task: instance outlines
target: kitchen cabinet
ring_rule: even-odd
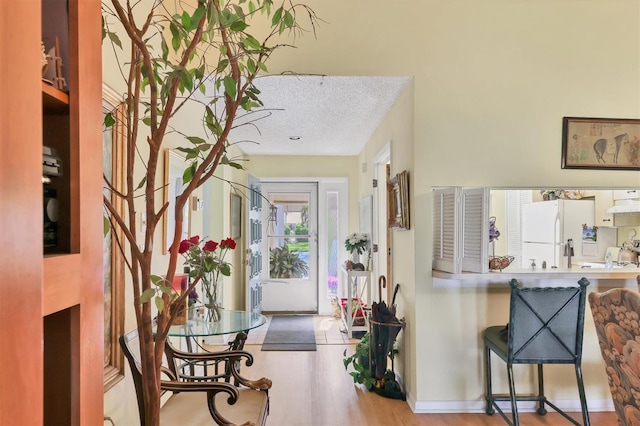
[[[594,196],[595,204],[595,218],[594,225],[600,227],[609,227],[614,226],[613,215],[607,212],[607,210],[614,205],[613,192],[612,190],[593,190],[584,192]]]
[[[624,189],[622,190],[613,190],[613,197],[614,201],[617,200],[640,199],[640,189]]]

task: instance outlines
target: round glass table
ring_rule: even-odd
[[[171,326],[168,335],[176,337],[195,337],[219,335],[230,334],[242,332],[246,333],[250,330],[258,327],[266,323],[266,317],[260,314],[246,311],[220,309],[220,318],[216,321],[208,320],[205,315],[196,315],[184,324]]]

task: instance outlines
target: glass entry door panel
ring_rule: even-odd
[[[262,215],[263,201],[260,182],[258,179],[250,175],[249,178],[249,198],[246,227],[248,236],[246,243],[245,261],[247,281],[246,298],[246,305],[251,312],[255,314],[260,314],[262,310],[262,279],[263,259],[262,255],[263,249]]]
[[[317,184],[281,183],[262,183],[262,190],[268,201],[263,207],[263,228],[265,232],[266,249],[263,254],[264,264],[270,266],[263,269],[263,312],[317,312],[318,306],[317,261]]]

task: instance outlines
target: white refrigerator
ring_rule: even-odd
[[[553,200],[524,204],[522,210],[522,268],[530,268],[534,259],[537,268],[541,268],[545,260],[548,268],[556,267],[565,268],[569,265],[564,252],[568,238],[573,240],[574,251],[572,263],[576,263],[591,255],[591,246],[585,248],[583,241],[583,223],[592,228],[594,223],[595,213],[594,214],[595,205],[593,200]]]

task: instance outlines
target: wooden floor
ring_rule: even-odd
[[[316,317],[316,339],[318,346],[316,352],[293,352],[261,351],[260,342],[266,332],[266,326],[250,333],[246,349],[255,356],[254,365],[242,371],[249,378],[269,377],[274,382],[270,392],[271,408],[267,423],[268,426],[372,426],[431,425],[435,426],[498,425],[506,424],[497,413],[491,416],[484,414],[413,414],[406,402],[382,397],[352,382],[342,363],[343,352],[346,348],[350,354],[353,350],[353,344],[340,330],[340,322],[329,317]],[[522,426],[551,426],[572,424],[550,409],[546,417],[530,413],[521,413],[520,422]],[[610,413],[589,413],[592,426],[615,426],[617,422],[614,414]],[[581,414],[575,413],[573,417],[581,422]]]

